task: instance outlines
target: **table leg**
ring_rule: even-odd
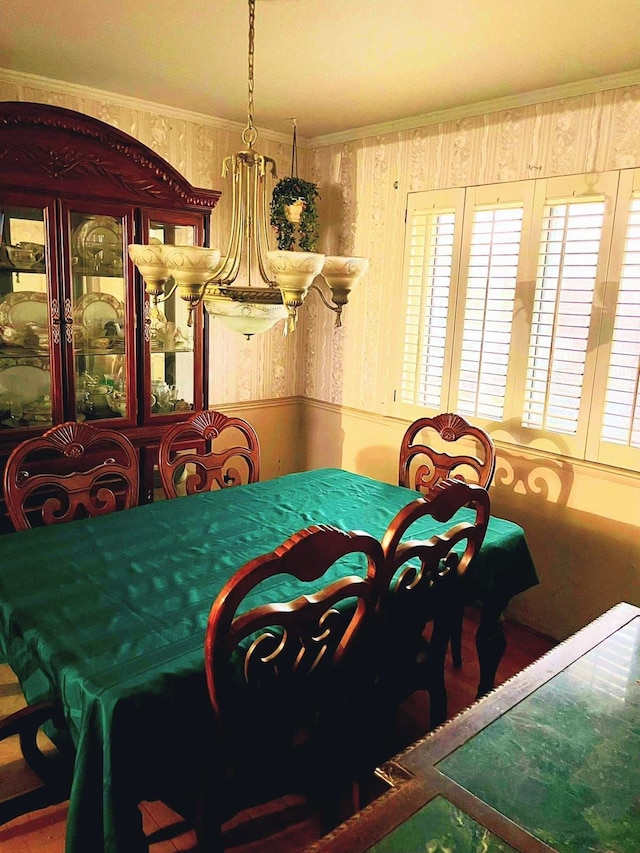
[[[506,648],[506,639],[503,625],[504,621],[503,614],[509,601],[509,597],[498,594],[484,597],[482,604],[480,621],[475,639],[480,671],[480,679],[476,699],[491,691],[494,687],[497,670]]]
[[[454,604],[454,609],[452,615],[450,644],[452,661],[454,669],[460,669],[462,666],[462,652],[461,645],[464,615],[464,601],[461,595]]]
[[[435,728],[444,722],[447,716],[447,698],[444,669],[446,653],[450,636],[450,624],[448,620],[436,618],[428,650],[426,669],[426,684],[429,695],[430,715],[430,729]]]

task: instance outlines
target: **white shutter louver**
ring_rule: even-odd
[[[498,420],[503,418],[506,394],[507,368],[511,338],[519,256],[522,235],[523,205],[474,209],[469,255],[459,372],[457,409],[462,415]]]
[[[604,199],[548,202],[545,208],[541,237],[530,334],[522,426],[576,436],[582,393],[588,340],[605,206]]]
[[[630,447],[640,448],[640,203],[640,193],[636,193],[632,199],[626,234],[607,378],[604,406],[601,439],[605,441]]]
[[[451,210],[416,210],[409,221],[410,235],[408,265],[408,290],[403,353],[401,400],[406,403],[438,409],[442,398],[446,335],[454,246],[455,212]]]

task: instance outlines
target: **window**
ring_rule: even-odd
[[[406,226],[402,363],[399,370],[400,381],[394,392],[394,414],[408,419],[453,410],[489,429],[502,440],[572,456],[640,471],[640,169],[626,171],[564,177],[455,190],[409,193]]]

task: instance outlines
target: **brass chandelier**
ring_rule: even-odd
[[[318,252],[271,250],[267,177],[277,178],[275,161],[254,149],[258,134],[253,121],[255,11],[256,0],[248,0],[249,15],[247,124],[242,133],[244,149],[223,161],[222,177],[232,177],[232,204],[231,233],[224,257],[219,249],[157,243],[129,245],[129,256],[141,274],[154,305],[166,300],[177,290],[179,296],[189,304],[188,325],[192,325],[194,307],[202,300],[209,315],[220,320],[226,326],[247,336],[267,330],[281,319],[286,319],[285,334],[295,329],[298,310],[310,289],[318,291],[324,305],[336,313],[336,326],[341,326],[341,313],[352,289],[368,268],[369,259],[360,257],[326,256]],[[314,279],[321,274],[330,291],[330,300]],[[292,205],[288,218],[294,223],[299,215],[299,206]]]

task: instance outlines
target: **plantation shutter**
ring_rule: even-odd
[[[531,282],[524,308],[530,319],[524,364],[520,366],[517,381],[521,389],[520,421],[523,432],[520,438],[523,444],[534,444],[541,438],[540,446],[550,447],[544,437],[551,438],[553,447],[563,453],[584,458],[591,411],[591,398],[601,314],[617,187],[617,173],[604,173],[598,176],[586,175],[537,181],[526,279]]]
[[[594,391],[593,415],[594,429],[590,440],[588,459],[640,471],[640,170],[630,170],[621,175],[618,206],[603,315],[598,373]]]
[[[450,410],[487,429],[501,441],[640,472],[640,169],[504,183],[463,189],[408,194],[402,323],[395,374],[393,415],[409,420]]]
[[[457,281],[464,190],[410,194],[408,199],[405,251],[405,319],[402,352],[401,381],[395,414],[403,414],[412,419],[430,411],[436,413],[446,408],[447,388],[449,380],[450,344],[455,306],[455,288],[451,285]]]
[[[512,348],[516,300],[524,263],[525,236],[531,216],[534,188],[533,180],[471,188],[467,192],[460,270],[459,293],[452,366],[451,409],[487,428],[505,420],[511,408]]]
[[[528,355],[523,425],[576,436],[583,387],[587,347],[602,230],[605,200],[590,201],[568,202],[554,202],[546,205],[539,254]]]
[[[602,433],[603,440],[640,449],[640,393],[639,389],[640,371],[640,192],[636,192],[632,200],[625,244],[625,253],[622,267],[614,325],[603,416]]]
[[[511,339],[518,266],[523,226],[523,203],[511,206],[499,207],[478,207],[474,210],[467,266],[467,275],[458,376],[457,411],[464,415],[498,421],[503,420],[507,389],[507,369]]]

